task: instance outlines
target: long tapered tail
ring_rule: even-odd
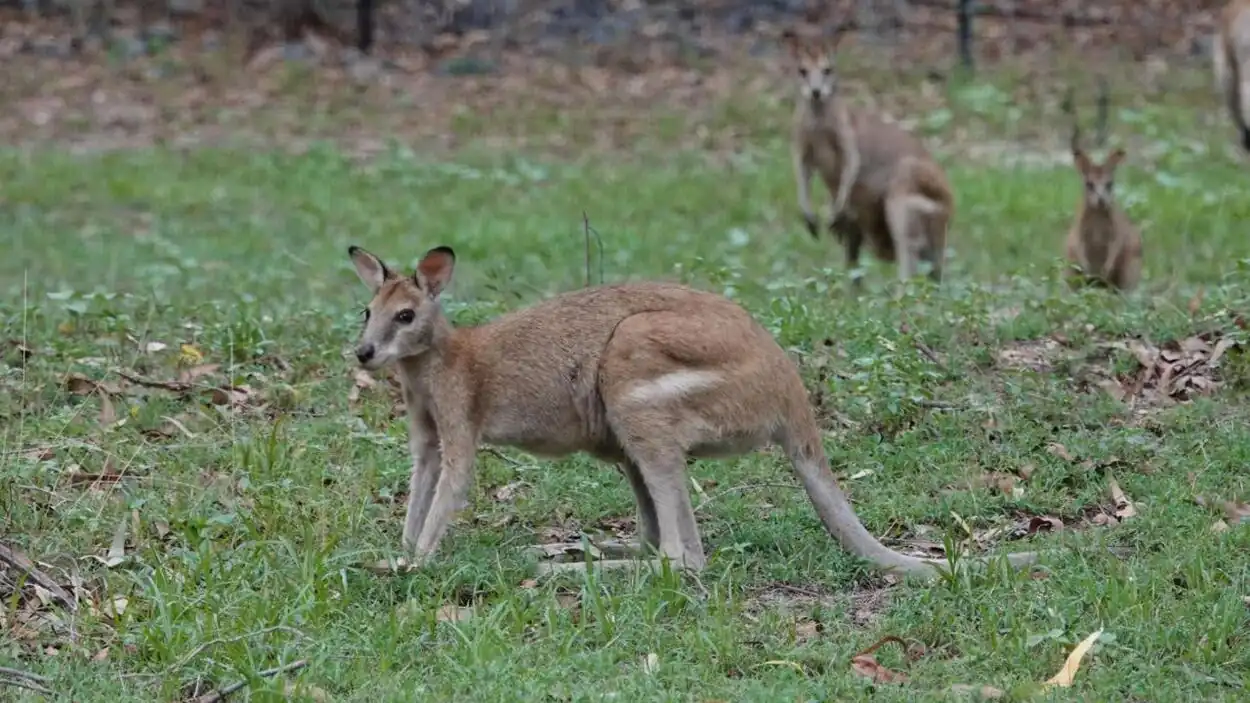
[[[811,418],[812,432],[800,432],[796,434],[817,438],[805,440],[792,436],[782,443],[797,474],[825,527],[845,550],[868,561],[883,571],[912,575],[933,576],[945,565],[944,561],[919,558],[900,553],[883,544],[865,528],[834,477],[815,431],[815,421]],[[1013,567],[1025,567],[1037,561],[1038,554],[1034,552],[1008,554],[1007,559]]]

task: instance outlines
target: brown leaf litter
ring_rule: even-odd
[[[1125,402],[1136,408],[1158,408],[1170,406],[1216,392],[1222,385],[1219,376],[1220,362],[1229,351],[1239,347],[1238,341],[1214,330],[1180,340],[1170,340],[1156,346],[1142,340],[1116,341],[1104,343],[1102,348],[1127,352],[1136,360],[1136,368],[1118,376],[1106,373],[1096,383],[1115,399]]]
[[[859,676],[869,679],[875,683],[905,683],[910,679],[905,673],[894,671],[885,667],[878,662],[873,654],[879,648],[888,643],[896,643],[904,649],[906,661],[910,663],[921,657],[927,652],[923,644],[916,642],[910,644],[901,638],[893,635],[884,638],[853,656],[850,661],[852,671]]]

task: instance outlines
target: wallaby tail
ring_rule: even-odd
[[[870,562],[881,570],[898,573],[934,576],[944,562],[905,555],[886,546],[864,527],[833,475],[819,438],[820,434],[810,408],[805,405],[784,431],[781,443],[819,516],[828,531],[845,550]],[[1031,552],[1008,554],[1006,559],[1015,567],[1024,567],[1036,561],[1038,554]]]

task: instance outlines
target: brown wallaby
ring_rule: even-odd
[[[456,509],[466,501],[478,444],[515,446],[541,456],[558,457],[581,451],[621,466],[637,498],[641,542],[679,566],[699,570],[706,562],[686,482],[686,457],[733,457],[774,442],[784,450],[828,531],[850,552],[887,571],[934,574],[939,562],[903,555],[881,544],[860,522],[828,467],[819,429],[797,369],[771,335],[742,308],[725,297],[672,283],[642,282],[598,286],[565,293],[475,327],[452,328],[438,298],[451,279],[456,258],[448,246],[428,250],[411,276],[397,275],[374,255],[354,246],[348,250],[359,276],[373,293],[355,356],[367,371],[395,365],[407,408],[413,466],[402,541],[419,562],[435,551]],[[1015,566],[1034,562],[1035,553],[1007,555]]]
[[[1140,233],[1115,200],[1114,181],[1116,171],[1125,156],[1125,151],[1119,148],[1112,150],[1103,164],[1094,163],[1082,149],[1079,123],[1074,106],[1071,106],[1074,123],[1071,144],[1074,166],[1082,178],[1084,187],[1075,220],[1068,233],[1065,248],[1066,257],[1077,270],[1069,274],[1069,282],[1074,285],[1087,281],[1100,285],[1107,285],[1126,292],[1137,286],[1141,273],[1143,252]],[[1100,132],[1105,129],[1105,108],[1100,115]],[[1104,83],[1102,103],[1106,103],[1106,88]]]
[[[1215,39],[1212,46],[1213,68],[1218,88],[1224,99],[1229,113],[1240,134],[1242,148],[1250,152],[1250,0],[1231,0],[1221,11]]]
[[[830,232],[843,244],[848,267],[857,268],[861,247],[866,242],[877,257],[886,261],[897,260],[899,276],[904,281],[915,274],[918,260],[929,262],[931,279],[941,281],[948,228],[954,213],[954,196],[945,172],[919,140],[898,126],[847,104],[839,91],[838,76],[834,65],[840,32],[825,40],[802,39],[793,29],[782,33],[799,79],[799,95],[792,124],[792,154],[799,204],[810,235],[819,238],[820,223],[811,206],[810,182],[814,171],[819,174],[831,197]]]

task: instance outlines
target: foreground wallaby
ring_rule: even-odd
[[[1140,278],[1143,254],[1140,233],[1115,200],[1114,179],[1118,167],[1125,156],[1124,149],[1114,149],[1102,164],[1094,163],[1081,147],[1079,123],[1075,123],[1075,109],[1071,144],[1074,166],[1083,179],[1083,192],[1075,220],[1068,233],[1065,249],[1066,257],[1079,271],[1069,276],[1069,282],[1075,285],[1084,280],[1113,287],[1126,292],[1136,287]]]
[[[1242,147],[1250,152],[1250,0],[1232,0],[1221,11],[1215,39],[1212,46],[1213,67],[1217,85],[1224,99],[1231,118],[1239,131]]]
[[[799,204],[810,234],[818,239],[820,224],[811,204],[810,183],[814,171],[818,173],[832,199],[830,231],[843,244],[848,267],[857,268],[861,247],[865,240],[875,255],[885,261],[897,260],[899,277],[904,281],[915,274],[918,260],[928,261],[932,280],[941,281],[948,228],[954,213],[954,196],[945,173],[919,140],[900,127],[848,105],[840,94],[834,62],[839,34],[822,41],[804,40],[793,29],[782,34],[798,74],[800,94],[792,121],[792,154]]]
[[[935,562],[901,554],[881,544],[860,522],[829,470],[816,421],[796,368],[770,334],[742,308],[722,296],[671,283],[647,282],[600,286],[566,293],[476,327],[453,328],[441,309],[439,295],[451,280],[456,257],[449,247],[428,250],[412,276],[397,275],[374,255],[354,246],[348,250],[359,276],[373,293],[355,356],[366,370],[396,365],[407,409],[413,467],[402,541],[419,562],[435,551],[455,510],[466,501],[478,444],[512,445],[539,455],[557,457],[581,451],[621,466],[636,495],[641,542],[680,566],[700,570],[706,561],[684,475],[687,457],[732,457],[774,442],[784,449],[826,528],[848,550],[887,571],[935,574]],[[1016,566],[1034,562],[1034,553],[1008,555]]]

